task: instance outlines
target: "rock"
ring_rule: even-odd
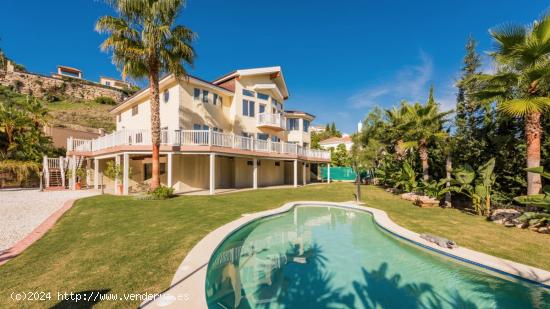
[[[533,231],[538,232],[538,228],[534,227],[531,226],[530,228],[529,226],[529,230]]]
[[[417,199],[417,195],[413,193],[404,193],[400,195],[401,198],[409,201],[415,201]]]
[[[522,214],[521,212],[514,209],[497,209],[492,212],[492,213],[489,219],[494,222],[500,224],[504,224],[509,221],[517,220],[521,215]],[[518,223],[520,222],[515,221]]]
[[[514,227],[517,225],[513,223],[514,222],[508,221],[504,223],[504,226],[507,227]]]
[[[545,234],[550,234],[550,227],[546,226],[542,227],[541,227],[537,229],[537,232]]]
[[[515,226],[518,228],[524,229],[528,227],[529,225],[527,221],[520,223]]]

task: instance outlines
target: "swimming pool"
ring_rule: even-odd
[[[427,251],[395,238],[376,225],[372,216],[366,212],[327,206],[305,207],[298,206],[285,213],[253,221],[231,234],[221,243],[212,256],[208,265],[205,289],[209,308],[445,308],[550,308],[550,292],[545,288],[531,284],[512,281]]]

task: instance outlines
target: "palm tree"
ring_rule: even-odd
[[[113,62],[121,69],[123,77],[129,76],[137,79],[147,78],[149,82],[150,105],[151,113],[152,153],[152,172],[151,189],[155,189],[160,185],[159,152],[160,145],[159,80],[161,74],[170,73],[178,77],[187,77],[186,70],[183,63],[194,64],[195,52],[191,45],[196,38],[196,33],[182,25],[175,25],[176,18],[185,4],[185,0],[109,0],[119,17],[103,16],[96,22],[96,31],[110,35],[101,45],[102,51],[113,51]]]
[[[451,111],[444,112],[440,112],[437,104],[432,98],[424,105],[417,103],[405,106],[406,110],[405,121],[400,127],[404,134],[405,141],[402,145],[406,148],[414,148],[418,149],[419,156],[422,166],[424,180],[429,180],[429,158],[428,143],[442,140],[447,137],[447,133],[443,130],[443,126],[446,121],[445,117],[451,113]]]
[[[404,144],[403,137],[404,133],[402,127],[406,120],[409,103],[405,101],[402,101],[399,107],[393,107],[390,109],[385,111],[386,119],[389,125],[387,127],[387,137],[390,143],[394,145],[396,155],[397,159],[401,161],[404,158],[406,149],[404,148]]]
[[[491,54],[497,66],[497,72],[491,75],[481,74],[473,77],[480,82],[480,89],[475,95],[485,103],[497,102],[497,106],[500,111],[512,117],[523,117],[525,124],[525,133],[527,148],[527,167],[532,168],[540,165],[541,143],[541,135],[542,131],[540,121],[542,113],[546,112],[550,106],[549,90],[550,72],[550,14],[547,14],[530,26],[507,25],[492,29],[490,33],[496,44],[497,49]],[[528,195],[538,194],[542,187],[540,175],[529,171],[527,175],[528,185],[527,191]]]

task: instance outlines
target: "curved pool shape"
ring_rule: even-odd
[[[336,207],[318,206],[298,206],[285,213],[253,221],[228,236],[216,250],[209,262],[206,281],[207,304],[209,308],[441,308],[550,308],[550,291],[541,286],[520,282],[515,282],[464,264],[397,239],[377,226],[370,213]]]

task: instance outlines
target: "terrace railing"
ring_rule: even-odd
[[[271,153],[290,154],[315,158],[330,159],[330,154],[328,151],[308,149],[295,144],[283,142],[274,142],[270,140],[263,140],[226,133],[209,130],[161,130],[161,145],[186,146],[213,146],[236,149]],[[151,132],[148,130],[123,130],[92,140],[86,140],[69,138],[67,142],[67,151],[93,152],[119,146],[132,145],[152,145]]]
[[[284,130],[286,129],[286,122],[285,118],[282,114],[278,113],[273,114],[267,113],[260,113],[259,115],[258,113],[257,124],[259,126],[267,126],[276,127],[280,128]]]

